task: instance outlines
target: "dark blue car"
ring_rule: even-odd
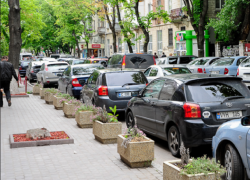
[[[82,88],[92,72],[97,69],[103,69],[104,67],[100,64],[81,64],[79,65],[71,65],[66,68],[63,73],[60,77],[58,81],[58,89],[63,93],[67,93],[76,98],[80,98],[80,92],[82,89]]]
[[[31,61],[21,61],[20,65],[19,66],[19,72],[20,76],[25,76],[26,74],[26,70],[30,62]]]

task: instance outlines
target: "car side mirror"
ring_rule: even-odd
[[[241,121],[242,126],[250,126],[250,116],[246,116],[242,118]]]

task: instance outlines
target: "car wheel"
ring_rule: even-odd
[[[226,180],[243,179],[244,171],[243,172],[244,168],[241,159],[241,158],[238,153],[235,149],[231,144],[227,144],[225,147],[224,158],[224,166],[226,169]]]
[[[171,152],[173,156],[178,157],[180,156],[180,151],[179,149],[181,144],[180,139],[180,135],[178,130],[176,126],[171,126],[169,130],[168,131],[168,145],[169,149]]]
[[[131,111],[127,114],[126,123],[126,124],[128,128],[130,127],[134,127],[135,125],[135,120],[132,112]]]

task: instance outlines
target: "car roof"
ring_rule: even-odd
[[[245,57],[246,58],[248,56],[230,56],[226,57],[220,57],[220,59],[231,58],[244,58]]]
[[[210,59],[221,58],[219,57],[199,57],[193,60],[204,59]]]
[[[64,62],[52,61],[54,62],[44,61],[40,61],[48,65],[49,64],[63,64],[68,65],[68,63]]]
[[[188,67],[178,64],[168,64],[164,65],[152,65],[149,67],[162,67],[160,68],[169,67],[179,67],[186,68]]]
[[[71,67],[81,67],[84,66],[82,67],[87,66],[92,66],[97,67],[95,66],[104,67],[100,64],[79,64],[75,65],[71,65]]]
[[[195,74],[195,73],[193,74],[177,74],[161,77],[163,78],[177,80],[182,81],[182,82],[187,84],[189,82],[197,81],[197,80],[214,79],[236,79],[241,80],[243,79],[239,77],[227,76],[223,75],[219,75],[213,74],[214,75],[208,74],[197,74],[199,73]]]
[[[122,70],[118,68],[106,68],[108,69],[96,70],[99,71],[101,73],[107,73],[111,72],[109,73],[114,72],[136,72],[141,70],[135,69],[129,69],[129,68]]]

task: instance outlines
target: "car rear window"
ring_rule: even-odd
[[[198,65],[196,66],[200,65],[204,65],[210,60],[208,59],[197,59],[192,61],[188,64],[190,65],[194,65],[192,66]]]
[[[176,67],[167,67],[163,68],[166,72],[168,74],[190,74],[191,72],[188,68]]]
[[[154,65],[154,60],[152,55],[139,54],[135,54],[133,55],[126,55],[125,63],[126,63],[125,67],[128,68],[145,69],[150,66],[153,65]]]
[[[195,83],[189,85],[188,84],[186,89],[187,99],[188,101],[197,102],[206,102],[219,101],[223,101],[225,98],[235,96],[243,96],[247,98],[250,98],[250,92],[244,84],[239,80],[227,80],[219,79],[221,80],[211,82]]]
[[[68,65],[66,64],[48,64],[47,66],[49,70],[50,70],[54,69],[53,70],[57,69],[61,69],[65,68],[63,69],[67,68]]]
[[[38,69],[42,68],[41,67],[41,65],[37,66],[36,64],[34,67],[33,65],[33,68]]]
[[[232,58],[222,58],[224,59],[219,59],[212,63],[211,65],[216,66],[226,66],[231,65],[234,61],[234,59]]]
[[[84,64],[84,60],[75,60],[74,63],[74,65],[80,64]]]
[[[245,59],[245,60],[241,62],[240,66],[245,67],[250,67],[250,58],[249,58]]]
[[[25,62],[22,62],[23,67],[24,66],[29,66],[27,65],[31,62],[29,61]]]
[[[72,73],[74,74],[72,75],[86,75],[91,74],[94,70],[99,69],[104,69],[104,68],[103,66],[95,65],[85,65],[87,66],[73,67]]]
[[[114,86],[122,86],[127,83],[145,84],[148,83],[146,78],[144,74],[141,72],[128,72],[120,71],[122,72],[112,73],[106,73],[106,79],[107,85]]]

